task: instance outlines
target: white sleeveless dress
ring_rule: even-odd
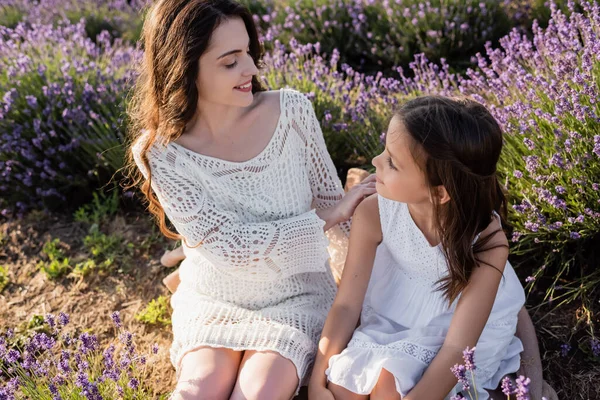
[[[369,394],[377,383],[382,367],[394,375],[398,392],[404,397],[418,382],[444,342],[458,299],[449,307],[441,292],[435,290],[436,282],[445,275],[447,270],[446,261],[440,246],[432,247],[414,222],[405,203],[397,202],[378,196],[383,240],[377,250],[371,278],[366,294],[361,315],[361,324],[355,331],[347,347],[342,353],[331,358],[326,373],[330,381],[358,394]],[[521,341],[515,335],[518,313],[525,301],[524,290],[511,265],[507,262],[491,314],[476,347],[475,360],[477,368],[475,376],[479,399],[487,399],[489,394],[484,390],[497,388],[503,375],[517,371],[520,364],[520,354],[523,349]],[[457,385],[446,398],[462,390],[462,385]]]

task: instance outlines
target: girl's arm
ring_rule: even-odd
[[[370,277],[377,247],[381,241],[382,237],[378,206],[377,195],[373,195],[362,202],[357,208],[353,218],[348,254],[339,289],[331,309],[326,320],[319,343],[317,355],[309,385],[309,394],[325,388],[327,381],[325,372],[328,367],[330,357],[340,353],[347,345],[357,324]]]
[[[478,341],[491,312],[508,256],[508,242],[503,232],[499,231],[493,236],[489,242],[490,249],[482,252],[477,255],[482,262],[474,269],[467,285],[462,293],[451,321],[447,336],[440,350],[425,372],[421,379],[403,400],[432,400],[443,399],[456,384],[457,380],[450,368],[457,364],[463,364],[462,354],[466,347],[474,347]],[[498,223],[495,219],[482,234],[483,237],[500,228]],[[485,263],[493,265],[494,269]]]

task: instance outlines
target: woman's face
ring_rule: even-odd
[[[250,40],[244,23],[241,18],[232,18],[222,22],[213,33],[208,48],[199,59],[199,75],[196,83],[198,88],[199,100],[203,102],[243,107],[249,106],[253,100],[251,78],[258,73],[258,69],[249,53]]]

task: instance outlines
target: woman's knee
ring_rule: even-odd
[[[370,400],[386,400],[390,399],[400,400],[401,397],[397,390],[394,375],[388,371],[384,369],[382,369],[378,380],[370,396]]]
[[[220,349],[204,348],[185,355],[181,364],[181,370],[177,384],[171,399],[176,400],[225,400],[229,398],[234,386],[238,368],[241,357],[241,353],[226,349]]]
[[[294,396],[299,382],[295,366],[291,361],[276,353],[270,352],[253,352],[247,352],[242,362],[235,387],[231,397],[232,400],[249,400],[258,399],[289,400]]]

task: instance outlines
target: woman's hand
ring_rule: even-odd
[[[327,231],[334,226],[350,219],[354,213],[357,206],[367,197],[375,193],[376,191],[376,187],[375,174],[371,174],[361,182],[353,186],[336,205],[326,209],[317,210],[317,215],[326,222],[323,230]]]
[[[340,222],[346,221],[352,217],[357,206],[367,197],[375,193],[376,193],[376,178],[375,174],[371,174],[361,182],[353,186],[336,205],[334,208]]]

